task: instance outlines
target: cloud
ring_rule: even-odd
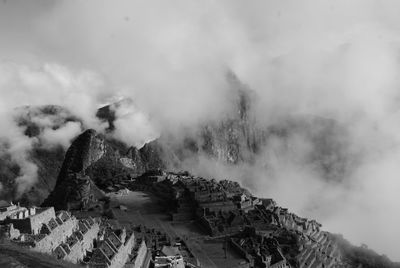
[[[399,38],[398,1],[358,1],[255,1],[251,2],[229,1],[150,1],[145,3],[137,1],[72,1],[29,3],[25,1],[6,1],[0,9],[0,31],[3,37],[0,47],[0,94],[0,129],[5,129],[0,138],[22,163],[27,162],[24,153],[37,141],[22,137],[22,130],[9,120],[13,107],[24,105],[58,104],[66,107],[82,119],[85,125],[100,130],[106,128],[94,116],[98,104],[119,96],[133,99],[134,106],[116,109],[118,115],[116,137],[130,144],[140,145],[164,132],[180,133],[183,127],[194,128],[205,121],[223,119],[231,110],[231,90],[226,78],[227,71],[232,71],[244,83],[256,92],[255,115],[259,124],[268,127],[284,120],[318,116],[331,119],[347,131],[332,133],[340,151],[319,159],[321,145],[315,141],[318,124],[309,124],[309,132],[297,129],[286,140],[272,138],[255,164],[240,166],[231,170],[220,163],[210,163],[209,159],[201,157],[197,168],[200,172],[238,179],[261,194],[270,196],[299,213],[320,220],[331,230],[341,232],[355,242],[366,242],[372,247],[396,259],[399,216],[382,208],[399,209],[397,169],[399,158]],[[341,179],[327,181],[326,176],[315,163],[321,160],[346,167]],[[49,129],[47,135],[66,143],[75,128],[71,125],[55,133]]]
[[[145,144],[159,137],[159,133],[154,127],[149,120],[148,116],[135,108],[135,106],[131,100],[127,99],[110,106],[115,113],[116,120],[114,121],[114,125],[115,129],[112,134],[114,138],[124,142],[129,146],[134,146],[140,148]]]
[[[11,156],[12,161],[18,164],[20,168],[20,174],[15,180],[17,184],[17,194],[20,195],[31,187],[37,180],[37,167],[30,161],[28,156],[28,152],[33,146],[35,139],[31,139],[24,135],[21,129],[13,122],[10,114],[5,112],[0,117],[0,126],[3,130],[0,136],[0,155],[7,154]],[[2,117],[6,114],[6,118]]]
[[[57,129],[46,128],[41,134],[40,137],[41,142],[46,146],[51,147],[57,145],[61,145],[66,150],[67,150],[72,140],[80,134],[82,130],[82,125],[78,122],[67,122],[66,124]]]
[[[88,71],[72,72],[68,68],[54,64],[47,64],[36,66],[25,65],[7,61],[8,62],[0,62],[0,92],[1,96],[0,103],[0,124],[2,131],[0,135],[0,148],[1,154],[9,154],[11,158],[20,168],[20,175],[14,180],[17,184],[17,194],[21,195],[37,182],[37,167],[30,159],[29,153],[36,146],[47,147],[57,145],[68,146],[71,139],[81,131],[81,122],[62,122],[68,116],[64,110],[57,114],[45,113],[38,108],[48,105],[61,105],[69,111],[73,111],[73,115],[78,117],[87,126],[100,130],[105,129],[103,125],[95,116],[97,104],[96,99],[98,95],[101,82],[95,74]],[[39,137],[28,137],[25,133],[27,126],[21,123],[22,118],[36,124],[41,132]]]
[[[102,80],[97,74],[91,71],[83,70],[73,71],[62,65],[45,63],[38,65],[28,65],[12,62],[0,62],[0,71],[2,75],[0,82],[0,88],[2,96],[2,104],[9,110],[22,106],[57,105],[63,106],[81,118],[85,124],[91,127],[99,129],[102,127],[95,116],[95,112],[98,104],[98,99],[102,92]]]

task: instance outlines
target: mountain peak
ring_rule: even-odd
[[[85,131],[74,140],[67,152],[59,175],[54,189],[45,201],[44,200],[43,206],[53,206],[57,209],[73,208],[77,209],[78,208],[86,207],[90,201],[95,201],[103,196],[102,194],[90,177],[86,173],[87,168],[96,162],[105,154],[106,150],[104,139],[93,129],[89,129]]]

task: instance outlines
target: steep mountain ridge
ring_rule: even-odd
[[[107,140],[105,136],[92,129],[88,129],[76,138],[71,145],[66,154],[55,186],[53,190],[43,203],[42,206],[53,206],[57,209],[86,209],[96,202],[104,197],[100,189],[104,189],[116,182],[127,177],[135,177],[151,169],[164,168],[163,162],[159,159],[159,151],[152,149],[152,144],[149,144],[139,150],[131,148],[124,155],[120,152],[125,148],[116,141]]]
[[[57,209],[78,209],[85,208],[89,202],[95,202],[103,196],[95,184],[86,173],[86,169],[101,158],[105,153],[106,148],[103,140],[97,136],[95,130],[87,130],[79,136],[71,145],[67,152],[54,189],[43,203],[44,206],[53,206]]]

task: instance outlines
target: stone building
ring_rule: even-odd
[[[177,247],[169,246],[163,246],[163,247],[157,256],[155,256],[154,261],[154,267],[159,268],[185,268],[184,260],[178,248]]]
[[[87,263],[89,267],[103,267],[122,268],[127,262],[135,244],[135,237],[133,232],[127,232],[125,228],[124,229],[114,230],[108,230],[105,235],[103,240],[99,242],[98,247],[94,250],[93,254],[88,263]]]
[[[40,252],[50,254],[61,244],[70,236],[72,235],[78,224],[78,220],[65,211],[62,211],[57,214],[57,218],[52,218],[47,222],[42,222],[42,227],[38,235],[31,236],[34,240],[33,244],[32,249]],[[29,235],[24,235],[20,240],[23,242],[27,242],[30,237]]]
[[[136,238],[135,245],[131,254],[130,259],[126,264],[126,267],[130,267],[134,268],[138,267],[139,268],[144,267],[148,267],[151,259],[150,253],[149,255],[148,252],[147,246],[145,240],[140,238]]]
[[[259,199],[251,196],[249,196],[243,193],[242,194],[236,195],[232,197],[233,202],[237,205],[237,208],[246,212],[247,212],[254,209],[256,205],[261,205],[262,203],[263,202]]]
[[[53,255],[55,255],[58,259],[62,259],[74,263],[78,263],[83,260],[86,255],[87,251],[92,251],[94,244],[94,242],[97,238],[100,228],[99,223],[90,218],[79,220],[78,227],[70,236],[53,251]]]
[[[18,205],[16,205],[11,202],[11,203],[1,200],[0,201],[0,221],[2,221],[6,219],[9,216],[13,214],[15,214],[21,211],[23,212],[27,209]]]
[[[200,223],[203,227],[208,233],[209,235],[214,236],[228,234],[233,234],[241,231],[247,223],[243,214],[239,211],[220,211],[218,212],[214,212],[206,214],[200,217]]]
[[[246,259],[248,260],[250,267],[271,268],[288,268],[289,266],[279,247],[279,243],[275,239],[270,237],[266,237],[257,233],[254,228],[245,230],[239,235],[230,239],[232,247],[240,254]]]
[[[7,238],[17,245],[28,247],[32,250],[47,254],[52,254],[61,259],[75,263],[80,263],[84,258],[88,251],[92,250],[100,229],[100,223],[96,220],[89,217],[79,220],[66,211],[61,211],[55,212],[53,207],[45,208],[37,208],[35,207],[27,208],[12,205],[2,208],[1,212],[8,214],[1,223],[1,232],[2,236]]]
[[[53,207],[45,208],[40,208],[32,207],[30,208],[25,208],[24,210],[20,210],[7,216],[8,217],[4,220],[4,224],[13,224],[15,228],[19,229],[21,233],[39,234],[43,223],[49,223],[52,219],[56,218],[54,209]]]

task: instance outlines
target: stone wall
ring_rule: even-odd
[[[120,268],[124,267],[129,259],[131,253],[135,243],[135,238],[134,233],[127,233],[125,229],[122,229],[120,235],[116,235],[114,231],[109,232],[105,237],[105,238],[93,253],[93,254],[88,264],[89,267],[103,267]],[[133,264],[129,263],[128,266]]]
[[[74,235],[78,238],[77,239],[76,243],[69,247],[70,251],[69,254],[64,257],[64,260],[69,261],[75,263],[77,263],[83,259],[86,254],[87,251],[92,249],[93,247],[93,243],[94,239],[96,239],[99,232],[100,228],[98,223],[95,223],[91,226],[87,226],[87,229],[85,233],[82,233],[82,230],[80,230],[76,231]]]
[[[127,261],[129,257],[130,252],[131,253],[134,246],[135,238],[133,233],[132,233],[121,246],[118,251],[114,256],[111,261],[111,263],[109,267],[116,268],[120,268],[124,267],[124,266]]]
[[[154,266],[156,268],[164,268],[168,267],[175,268],[185,268],[185,266],[184,261],[182,256],[156,256],[154,262],[155,263]]]
[[[0,221],[2,221],[6,219],[6,217],[10,216],[10,215],[15,213],[16,212],[25,210],[26,209],[22,207],[18,207],[17,205],[9,205],[11,206],[4,207],[0,209]]]
[[[137,254],[134,263],[134,267],[143,267],[144,262],[146,258],[147,252],[147,248],[146,244],[144,240],[142,240],[140,244],[136,253]]]
[[[38,234],[39,233],[43,223],[48,223],[52,218],[56,218],[55,217],[54,207],[48,208],[36,208],[38,209],[33,208],[29,209],[23,208],[23,210],[17,210],[19,211],[12,214],[14,215],[9,215],[7,219],[3,222],[9,225],[9,223],[13,224],[15,228],[20,230],[21,234],[22,233]]]
[[[62,243],[77,229],[78,221],[75,217],[71,217],[61,224],[56,227],[52,230],[50,230],[50,233],[46,235],[40,240],[35,242],[35,246],[33,250],[44,253],[51,253]]]
[[[53,207],[49,207],[51,208],[37,208],[36,210],[36,214],[31,216],[30,215],[30,219],[31,229],[33,234],[38,234],[41,228],[43,223],[48,223],[50,220],[55,218],[55,212]]]

